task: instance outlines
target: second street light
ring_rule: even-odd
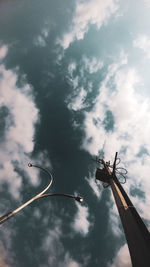
[[[60,196],[64,197],[71,198],[81,203],[83,200],[83,198],[79,196],[72,195],[63,193],[52,193],[44,194],[50,187],[53,181],[53,178],[50,172],[44,168],[40,166],[29,163],[28,166],[30,167],[34,167],[38,168],[42,170],[49,175],[50,179],[49,183],[46,187],[46,188],[29,200],[20,206],[16,209],[8,213],[7,213],[0,217],[0,225],[4,223],[6,221],[12,217],[27,206],[34,201],[38,199],[50,197],[55,196]]]

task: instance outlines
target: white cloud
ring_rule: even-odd
[[[149,6],[150,8],[150,0],[144,0],[144,1],[148,8]]]
[[[38,35],[34,41],[34,44],[37,46],[45,47],[46,45],[46,41],[44,37],[45,36],[39,35]]]
[[[117,1],[113,0],[104,0],[106,1],[98,0],[88,0],[90,1],[81,2],[77,3],[75,14],[72,25],[69,32],[64,35],[62,40],[60,41],[59,41],[63,48],[65,49],[69,47],[70,43],[74,41],[75,39],[79,40],[84,38],[85,33],[88,31],[90,23],[91,24],[96,24],[96,25],[99,29],[104,22],[105,24],[110,17],[110,16],[116,12],[118,8]]]
[[[85,131],[85,136],[83,142],[82,147],[93,155],[98,155],[100,150],[104,150],[105,159],[113,161],[116,150],[119,152],[119,156],[122,160],[123,166],[127,167],[130,179],[128,179],[124,187],[127,192],[130,193],[130,187],[138,188],[145,194],[145,199],[139,199],[139,195],[130,197],[137,209],[142,216],[150,221],[150,216],[146,209],[150,206],[150,198],[149,194],[150,188],[150,183],[147,177],[150,171],[150,145],[149,141],[150,127],[150,100],[139,93],[139,89],[142,79],[134,68],[128,68],[127,56],[122,51],[118,62],[109,66],[107,74],[99,89],[99,93],[95,100],[95,104],[92,110],[84,113],[85,118],[82,126]],[[113,126],[109,124],[107,129],[106,126],[106,119],[107,111],[111,112],[114,122]],[[96,185],[94,184],[94,180],[89,179],[89,184],[98,197],[98,191]],[[110,207],[111,213],[110,215],[111,219],[115,219],[115,213],[118,217],[118,213]],[[144,148],[146,152],[138,156],[138,155]],[[119,233],[119,226],[114,233]],[[74,99],[72,96],[72,101],[76,102]],[[109,131],[107,130],[111,127]]]
[[[8,49],[6,45],[2,45],[4,46],[0,46],[0,62],[4,57],[5,59],[6,54],[7,56]]]
[[[72,89],[76,89],[78,87],[79,81],[79,76],[75,76],[74,73],[74,72],[76,69],[76,62],[71,62],[68,67],[68,73],[67,78],[69,82],[69,84],[74,88]],[[69,100],[70,102],[70,98],[69,96]]]
[[[114,226],[110,228],[107,230],[110,231],[117,237],[120,237],[123,233],[122,234],[122,229],[120,227],[121,220],[120,220],[117,208],[113,198],[113,196],[111,193],[111,201],[107,202],[107,205],[109,209],[109,225],[110,225]],[[106,189],[108,190],[111,188]]]
[[[21,178],[15,170],[13,162],[17,161],[21,168],[25,167],[26,162],[27,158],[26,153],[32,152],[34,145],[33,139],[34,135],[34,126],[38,119],[38,111],[36,107],[30,94],[30,89],[28,85],[20,90],[16,87],[16,83],[17,79],[16,75],[11,71],[5,69],[3,65],[0,65],[0,72],[1,76],[0,83],[0,107],[6,107],[8,110],[8,114],[5,120],[5,131],[3,139],[1,143],[0,160],[2,166],[0,174],[0,180],[8,181],[11,187],[11,191],[14,196],[18,197],[19,192],[18,191],[21,185]]]
[[[0,267],[7,267],[11,266],[7,264],[8,258],[11,256],[9,254],[4,247],[1,241],[0,244]]]
[[[85,119],[84,124],[86,136],[84,140],[83,147],[88,150],[92,154],[98,154],[99,149],[104,149],[105,154],[106,158],[111,156],[110,155],[115,155],[115,151],[119,151],[123,147],[128,147],[126,155],[126,159],[132,155],[128,154],[131,153],[135,156],[138,152],[141,145],[146,144],[149,148],[149,143],[148,139],[150,124],[148,123],[149,119],[149,101],[145,99],[135,91],[135,86],[140,80],[134,69],[120,69],[120,63],[111,66],[107,76],[99,90],[99,94],[95,102],[95,106],[91,112],[85,112]],[[108,132],[105,128],[104,121],[106,117],[106,113],[108,110],[111,112],[114,118],[114,129]],[[142,125],[146,129],[143,134]],[[110,88],[110,81],[112,81],[111,84],[112,88]],[[136,113],[138,109],[140,112]],[[123,59],[123,65],[125,62]]]
[[[79,267],[79,264],[73,261],[70,261],[68,265],[66,266],[69,267]]]
[[[34,40],[34,44],[37,46],[45,47],[46,46],[46,42],[49,34],[49,30],[48,26],[46,26],[42,29],[41,34],[38,35]]]
[[[78,203],[76,203],[77,207],[78,208],[77,213],[74,219],[73,225],[72,226],[75,231],[78,232],[84,236],[89,233],[90,222],[88,221],[89,213],[88,208]]]
[[[103,149],[105,154],[105,158],[112,160],[116,151],[118,151],[122,160],[128,164],[128,170],[132,178],[132,176],[136,177],[136,183],[141,181],[142,187],[147,194],[150,185],[146,178],[149,170],[149,155],[144,155],[140,158],[137,158],[137,155],[143,146],[150,153],[149,135],[150,131],[150,101],[136,92],[135,88],[140,81],[139,77],[134,69],[120,68],[120,64],[117,65],[113,65],[109,68],[109,72],[99,91],[99,95],[96,100],[95,106],[91,112],[85,112],[85,118],[84,125],[86,136],[82,146],[92,154],[98,154],[99,150]],[[103,121],[104,122],[107,110],[112,112],[114,119],[114,129],[108,132],[105,128]],[[109,82],[113,79],[113,88],[109,88]],[[146,196],[148,203],[149,203],[148,193]],[[126,154],[122,152],[125,147]],[[141,176],[139,171],[141,169]]]
[[[90,58],[90,59],[84,56],[83,58],[84,66],[85,64],[85,69],[89,71],[87,72],[91,73],[89,74],[97,72],[99,70],[103,67],[103,62],[94,57]]]
[[[1,226],[1,233],[0,250],[0,267],[5,267],[16,266],[16,260],[14,251],[12,251],[12,249],[13,241],[12,241],[15,234],[15,230],[10,223],[9,228],[7,224],[3,224],[3,226]],[[5,211],[6,209],[6,204],[5,206]],[[2,201],[1,202],[2,204]]]
[[[150,57],[150,38],[148,36],[144,35],[141,35],[137,37],[138,38],[134,40],[133,45],[133,46],[138,48],[144,51],[148,57],[149,59]]]
[[[86,100],[87,92],[83,89],[85,88],[81,87],[79,92],[77,96],[76,94],[76,98],[75,96],[71,101],[69,101],[68,105],[67,105],[69,109],[76,111],[81,109],[85,107],[86,105],[84,104],[85,98]]]
[[[10,191],[14,197],[19,198],[19,190],[22,184],[22,177],[17,171],[15,167],[17,167],[25,172],[29,177],[33,177],[29,180],[33,185],[37,185],[38,179],[38,170],[34,168],[30,169],[27,167],[27,163],[31,161],[30,154],[34,148],[34,143],[35,125],[39,120],[39,114],[32,95],[32,88],[27,84],[22,88],[18,88],[16,84],[17,80],[17,75],[13,71],[5,69],[4,65],[0,64],[0,109],[4,108],[7,109],[7,115],[3,118],[4,122],[3,130],[3,134],[0,140],[1,144],[0,157],[1,168],[0,173],[0,182],[7,182],[10,187]],[[43,153],[36,156],[36,161],[42,160],[45,154]],[[7,51],[7,47],[3,50]]]
[[[61,264],[60,267],[81,267],[81,264],[80,264],[74,260],[70,257],[69,253],[66,253],[64,263]]]
[[[126,243],[124,246],[122,246],[116,255],[114,259],[112,264],[109,264],[109,267],[130,267],[132,266],[129,253],[128,248]]]
[[[93,192],[100,201],[102,194],[103,190],[102,192],[103,189],[101,188],[100,190],[99,184],[97,184],[95,180],[94,175],[92,176],[88,177],[90,178],[85,177],[86,180],[93,191]]]
[[[67,250],[66,252],[61,242],[62,232],[62,225],[60,220],[56,218],[55,219],[55,225],[53,229],[51,225],[51,230],[48,230],[48,231],[42,242],[42,246],[41,249],[44,250],[44,254],[47,250],[48,256],[48,264],[49,266],[68,267],[81,267],[81,265],[75,260],[72,257]],[[41,265],[42,267],[46,267],[48,265]],[[62,259],[62,255],[64,255],[64,259]]]
[[[73,76],[73,71],[76,70],[76,62],[71,62],[68,67],[68,72],[71,77]]]
[[[95,105],[90,112],[84,112],[85,117],[84,124],[85,136],[82,147],[93,155],[98,155],[100,150],[104,150],[105,159],[113,161],[116,150],[119,152],[119,156],[122,160],[122,165],[127,168],[129,178],[124,186],[125,190],[130,194],[130,190],[131,186],[144,192],[144,198],[139,197],[138,192],[136,196],[130,196],[133,203],[141,215],[150,222],[150,215],[148,211],[150,204],[150,181],[148,178],[150,171],[150,144],[149,140],[150,130],[150,100],[138,92],[141,82],[141,78],[134,68],[128,68],[126,57],[122,54],[119,62],[109,66],[108,72],[99,90],[99,94],[95,101]],[[120,232],[119,225],[119,214],[114,208],[115,206],[110,206],[110,220],[115,222],[114,234],[119,236]],[[114,121],[113,128],[111,124],[106,130],[105,124],[107,111],[110,111]],[[116,263],[118,258],[116,258],[115,265],[112,266],[123,266]],[[140,153],[144,148],[146,152]]]
[[[68,67],[68,75],[67,77],[69,82],[72,87],[73,91],[67,97],[65,101],[67,105],[68,109],[76,111],[79,110],[83,109],[88,106],[85,102],[87,98],[87,94],[92,91],[92,82],[90,81],[87,82],[86,78],[87,72],[90,74],[94,73],[101,69],[103,67],[103,63],[102,61],[95,58],[96,57],[91,57],[90,59],[85,56],[83,56],[80,62],[81,62],[81,65],[79,73],[74,73],[74,72],[77,68],[77,63],[75,62],[71,62]],[[79,85],[82,84],[82,86]]]

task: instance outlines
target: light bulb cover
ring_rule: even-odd
[[[81,203],[83,202],[83,198],[81,196],[77,196],[76,198],[75,196],[75,200]]]

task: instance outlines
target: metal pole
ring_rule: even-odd
[[[149,267],[150,265],[150,234],[145,225],[143,221],[133,205],[131,201],[125,191],[115,176],[115,180],[111,178],[110,181],[111,188],[113,193],[118,210],[123,227],[125,234],[130,254],[133,267]]]
[[[131,258],[132,266],[135,267],[150,267],[150,234],[148,230],[140,216],[136,210],[129,197],[123,188],[121,184],[117,178],[115,172],[116,167],[117,153],[116,154],[113,166],[113,171],[110,170],[109,165],[106,164],[104,160],[101,160],[101,162],[104,166],[104,169],[107,173],[107,177],[104,178],[108,180],[107,181],[110,186],[113,193],[120,217],[125,234]],[[98,178],[98,173],[96,178],[99,180],[103,181],[102,174],[103,169],[100,173],[100,178]],[[98,172],[99,174],[99,170],[98,168]]]

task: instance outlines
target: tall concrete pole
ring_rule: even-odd
[[[123,188],[121,184],[117,178],[115,172],[117,156],[117,152],[116,155],[113,166],[113,170],[112,173],[108,166],[103,160],[102,162],[104,166],[104,169],[100,171],[103,171],[104,171],[104,181],[102,177],[102,172],[101,173],[101,175],[98,168],[96,174],[96,179],[106,182],[110,185],[113,193],[120,217],[124,231],[128,246],[131,258],[132,266],[135,267],[150,267],[150,234],[148,230],[140,216],[131,201],[129,197]]]

